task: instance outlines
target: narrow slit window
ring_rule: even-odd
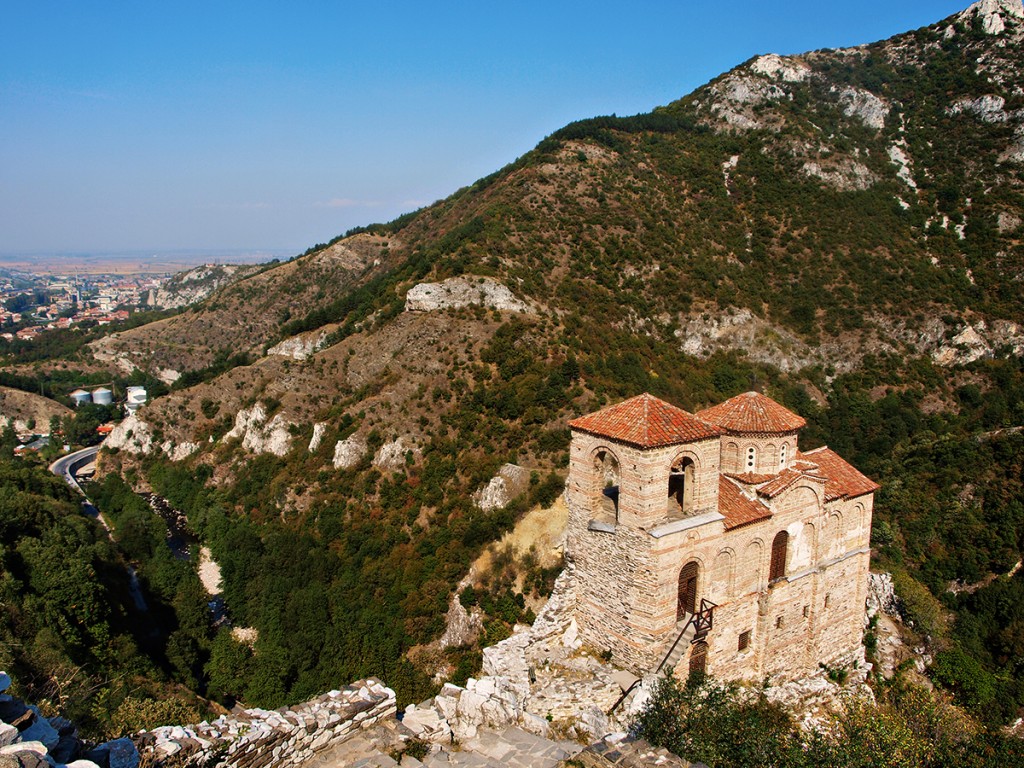
[[[756,448],[750,445],[747,449],[746,467],[748,471],[753,472],[756,466]]]

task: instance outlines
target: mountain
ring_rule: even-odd
[[[908,445],[938,450],[936,474],[947,471],[935,437],[1012,426],[1022,422],[1024,230],[1024,13],[1016,0],[985,0],[940,23],[872,45],[793,56],[757,56],[678,101],[639,116],[585,119],[558,130],[514,163],[437,203],[387,224],[372,225],[222,288],[179,315],[94,342],[96,357],[159,374],[176,388],[123,423],[108,439],[103,471],[160,492],[182,508],[223,565],[226,599],[239,621],[259,627],[252,677],[237,684],[248,701],[273,704],[315,693],[320,681],[380,674],[405,697],[423,694],[434,671],[471,668],[471,648],[411,666],[402,654],[440,634],[449,597],[475,555],[531,503],[549,502],[562,488],[568,419],[644,390],[692,410],[757,386],[809,418],[805,440],[827,443],[883,481],[906,471]],[[519,590],[541,594],[546,575],[524,558],[516,581],[496,566],[489,579],[484,642],[497,639],[526,610]],[[1008,553],[1024,548],[1024,521],[1015,519],[998,543],[985,539],[968,565],[951,550],[923,577],[937,591],[943,580],[1003,569]],[[906,548],[897,497],[882,492],[877,519],[885,528],[886,553],[912,571],[935,552]],[[507,461],[526,468],[523,494],[497,510],[472,501]],[[918,496],[906,500],[906,519],[955,545],[953,506],[941,515],[921,509]],[[1006,517],[1005,499],[976,512],[977,534]]]

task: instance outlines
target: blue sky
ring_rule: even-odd
[[[298,252],[356,225],[382,221],[437,199],[499,168],[569,121],[601,114],[633,114],[672,101],[757,53],[787,53],[870,42],[939,20],[967,6],[966,0],[825,2],[576,2],[522,0],[498,5],[476,2],[262,2],[86,3],[2,0],[0,35],[0,253],[199,249],[265,249]]]

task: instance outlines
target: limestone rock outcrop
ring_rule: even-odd
[[[349,469],[357,465],[367,451],[367,446],[364,440],[355,433],[349,437],[336,443],[332,462],[334,469]]]
[[[326,330],[320,329],[288,338],[269,348],[266,354],[287,357],[297,360],[305,360],[311,356],[320,349],[328,334]]]
[[[289,449],[291,438],[288,428],[291,424],[278,412],[268,423],[266,411],[262,403],[257,403],[249,408],[240,410],[236,415],[234,426],[226,435],[224,439],[241,438],[242,446],[253,453],[270,453],[280,457],[285,455]]]
[[[506,463],[500,469],[497,475],[490,480],[487,485],[479,489],[472,497],[477,507],[483,511],[488,511],[506,506],[512,500],[527,490],[529,486],[530,476],[529,471],[515,464]]]
[[[149,424],[136,414],[132,414],[117,424],[106,439],[104,444],[108,448],[124,450],[137,455],[147,455],[152,452],[154,446],[152,429]]]
[[[530,312],[530,305],[519,299],[504,285],[489,277],[477,276],[460,276],[447,279],[440,283],[421,283],[410,289],[406,296],[406,311],[431,311],[472,306],[482,306],[490,309],[523,313]]]

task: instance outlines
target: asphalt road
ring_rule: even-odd
[[[73,475],[78,469],[93,461],[101,446],[92,446],[69,454],[56,460],[48,467],[52,473],[63,478],[68,485],[84,494]]]

